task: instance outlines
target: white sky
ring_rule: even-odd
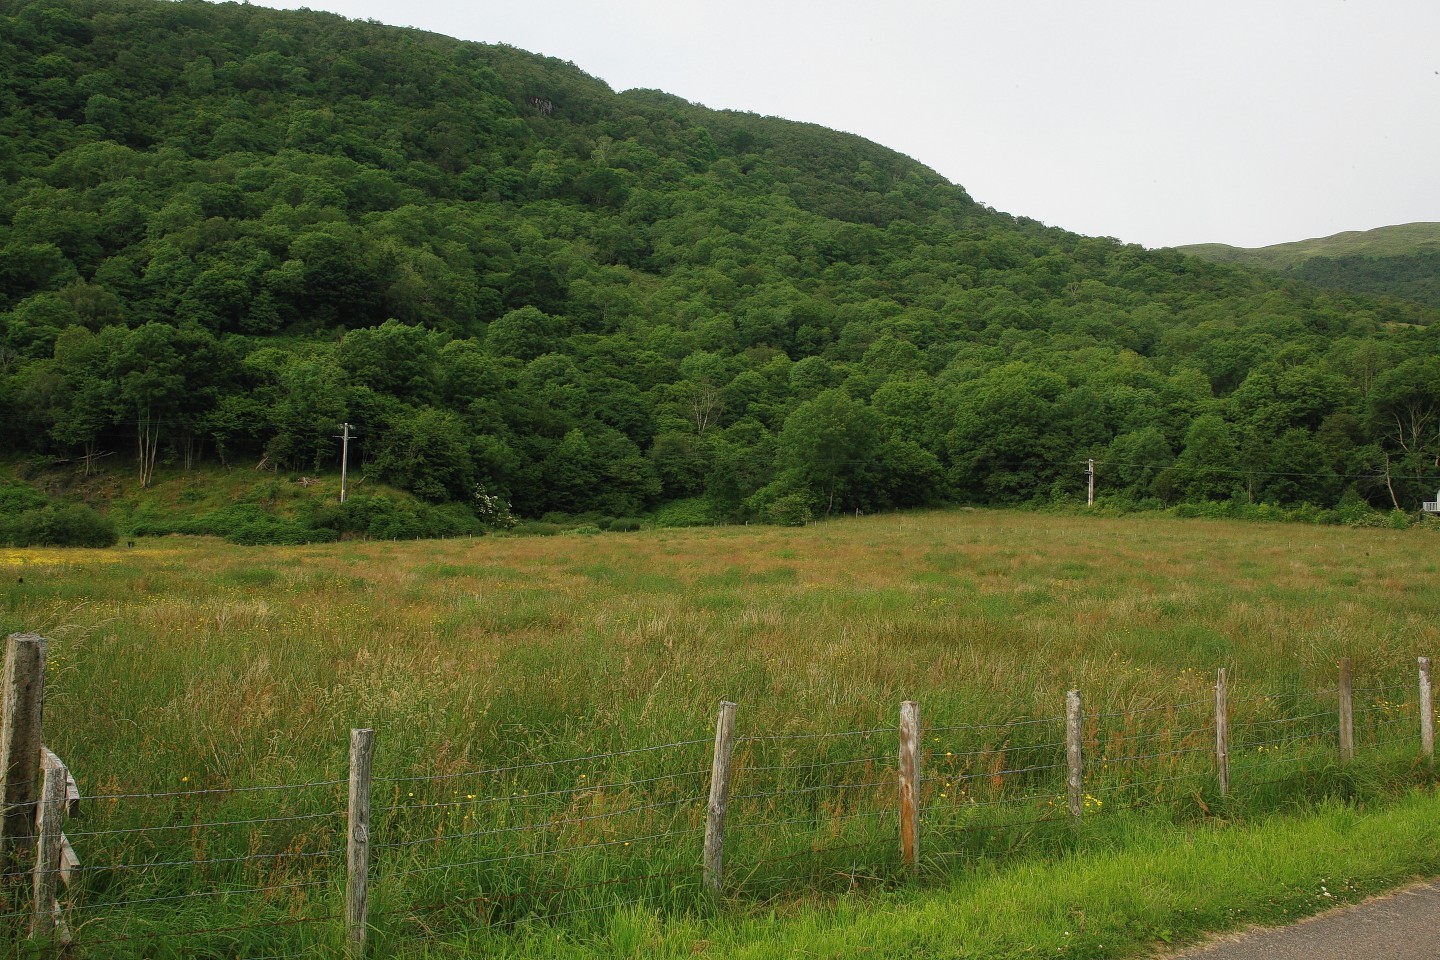
[[[871,0],[710,0],[304,0],[273,0],[265,5],[314,8],[512,46],[568,60],[617,89],[656,88],[713,108],[730,108],[812,122],[862,135],[918,159],[993,207],[1076,231],[1155,246],[1211,241],[1256,246],[1410,221],[1440,221],[1440,0]]]

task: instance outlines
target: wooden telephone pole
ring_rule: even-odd
[[[1093,507],[1094,503],[1095,487],[1095,460],[1092,458],[1087,460],[1087,466],[1086,471],[1088,484],[1087,501],[1087,506]]]
[[[342,471],[340,491],[340,502],[344,504],[346,497],[346,486],[348,462],[348,444],[350,437],[351,426],[348,422],[342,423],[342,434],[340,437],[342,440]]]

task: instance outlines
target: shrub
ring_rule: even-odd
[[[26,484],[0,484],[0,518],[14,516],[28,510],[38,509],[47,505],[48,501],[43,494]]]
[[[312,528],[281,520],[245,524],[231,531],[225,537],[227,541],[242,545],[294,545],[333,542],[339,539],[338,533],[332,530]]]
[[[657,508],[651,516],[652,523],[658,527],[686,527],[711,525],[715,519],[710,499],[703,497],[697,497],[670,502]]]
[[[472,508],[476,517],[486,526],[499,530],[507,530],[513,528],[518,521],[511,512],[509,501],[502,496],[488,493],[483,484],[477,484],[474,489],[472,498],[473,502]]]
[[[155,536],[178,534],[217,536],[241,545],[289,545],[333,542],[344,537],[365,537],[377,539],[417,539],[482,534],[485,526],[462,504],[431,505],[409,499],[399,500],[385,494],[351,496],[344,504],[306,502],[294,518],[279,517],[255,502],[244,502],[191,517],[175,518],[136,517],[131,526],[132,535]]]
[[[1351,488],[1343,494],[1334,511],[1340,523],[1348,526],[1363,527],[1376,527],[1385,525],[1384,516],[1377,511]]]
[[[111,547],[118,539],[116,525],[110,518],[82,505],[52,503],[42,493],[26,484],[0,484],[0,544],[19,547],[30,546],[62,546]]]
[[[642,523],[640,519],[631,517],[632,518],[617,518],[612,520],[608,528],[609,532],[634,532],[642,529]]]
[[[805,493],[792,493],[777,498],[765,506],[761,512],[762,519],[768,523],[787,526],[802,526],[814,519],[809,495]]]
[[[0,515],[0,543],[12,546],[60,546],[105,547],[114,545],[118,539],[118,532],[113,520],[86,507],[77,505],[46,505],[36,509],[23,510],[17,514]]]
[[[384,493],[352,496],[343,504],[314,505],[304,516],[308,526],[316,529],[332,531],[338,536],[362,536],[378,539],[421,539],[484,534],[485,525],[463,504],[446,504],[434,505],[412,500],[398,500]]]
[[[561,524],[543,521],[529,520],[531,521],[522,521],[512,528],[512,532],[519,535],[548,536],[557,535],[565,529]]]

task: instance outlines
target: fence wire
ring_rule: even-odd
[[[467,770],[378,776],[371,784],[371,921],[377,950],[432,944],[539,923],[565,923],[635,905],[683,911],[701,909],[701,865],[711,788],[711,737]],[[209,944],[250,942],[261,931],[287,931],[274,956],[331,956],[345,879],[347,779],[313,782],[110,793],[85,798],[86,818],[65,833],[80,862],[66,869],[61,913],[83,949],[117,957],[162,955],[170,942]],[[895,883],[909,874],[898,839],[899,735],[896,726],[738,736],[730,766],[724,895],[763,903],[795,889],[844,890]],[[922,857],[942,864],[1038,844],[1074,842],[1064,716],[926,725],[917,744],[919,775],[913,784],[924,827]],[[1214,697],[1086,713],[1081,726],[1082,819],[1137,805],[1186,802],[1217,791]],[[1307,782],[1339,764],[1336,690],[1293,690],[1228,698],[1231,779],[1236,791]],[[1395,750],[1420,743],[1414,685],[1377,683],[1353,690],[1356,748]],[[27,899],[31,869],[0,872],[0,938],[12,931],[18,944],[34,910]]]

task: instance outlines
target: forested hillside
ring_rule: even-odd
[[[341,421],[355,424],[352,466],[437,502],[501,495],[521,514],[598,512],[621,517],[682,497],[714,519],[771,518],[950,501],[1006,503],[1081,494],[1085,458],[1099,458],[1101,496],[1176,501],[1224,498],[1328,506],[1347,496],[1410,509],[1432,492],[1440,428],[1440,329],[1424,306],[1329,292],[1178,254],[1066,233],[988,210],[920,164],[867,141],[805,124],[702,108],[654,91],[615,92],[574,66],[525,53],[317,13],[155,0],[0,0],[0,401],[4,447],[29,457],[79,460],[110,450],[132,460],[137,485],[158,464],[331,469]]]
[[[1420,222],[1382,227],[1366,231],[1350,231],[1327,237],[1256,248],[1241,248],[1220,244],[1199,244],[1177,248],[1184,252],[1212,261],[1264,268],[1326,288],[1401,297],[1440,309],[1440,223]]]

